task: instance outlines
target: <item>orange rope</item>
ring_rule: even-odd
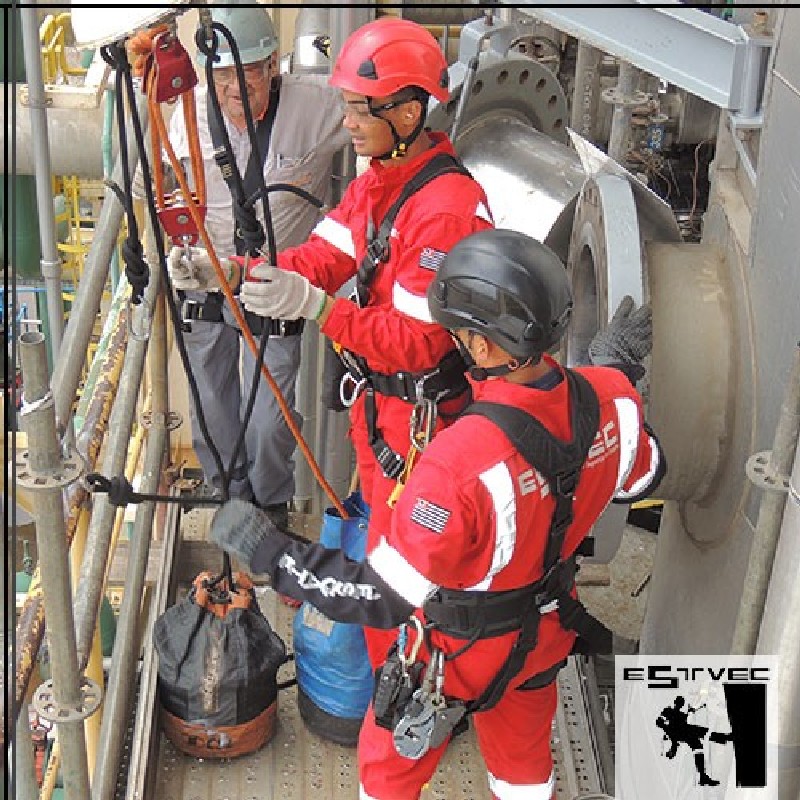
[[[184,171],[168,139],[165,123],[158,104],[153,102],[155,109],[151,121],[155,123],[158,133],[186,202],[188,211],[198,229],[201,240],[208,253],[218,280],[238,326],[253,355],[258,359],[259,347],[237,303],[207,232],[196,202],[189,189]],[[295,438],[315,477],[342,518],[347,519],[349,515],[322,473],[320,468],[292,417],[291,412],[279,388],[264,362],[261,362],[261,372],[274,395],[289,428]],[[148,99],[150,99],[153,91],[154,82],[150,79],[147,86]]]

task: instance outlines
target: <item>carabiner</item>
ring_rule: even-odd
[[[416,662],[419,652],[424,641],[424,629],[422,624],[418,617],[412,615],[409,619],[414,624],[416,636],[412,645],[411,651],[406,662],[413,665]],[[404,623],[406,626],[408,623]]]
[[[424,398],[418,399],[412,411],[410,422],[410,443],[417,451],[422,452],[428,444],[433,436],[437,415],[436,403],[432,400]]]

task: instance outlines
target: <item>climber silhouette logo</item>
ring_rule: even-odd
[[[772,680],[776,670],[775,658],[758,656],[617,656],[615,660],[615,728],[616,796],[622,800],[716,800],[757,797],[761,800],[777,800],[776,770],[767,741],[776,741],[776,705]]]

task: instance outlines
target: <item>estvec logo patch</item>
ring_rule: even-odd
[[[678,656],[637,655],[615,657],[615,796],[621,800],[756,800],[778,800],[776,751],[766,745],[777,740],[777,658],[770,656]]]

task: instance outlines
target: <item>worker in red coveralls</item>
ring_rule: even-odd
[[[424,398],[435,401],[437,408],[436,431],[445,426],[469,401],[464,366],[448,333],[431,319],[425,293],[446,253],[465,236],[493,225],[484,191],[461,165],[446,134],[424,130],[429,97],[448,101],[448,66],[437,42],[424,27],[404,19],[382,18],[358,28],[344,43],[329,82],[342,91],[346,127],[357,155],[371,157],[370,167],[350,184],[341,201],[316,227],[306,243],[279,252],[276,266],[256,265],[241,288],[241,298],[246,310],[269,318],[317,320],[322,332],[341,346],[348,369],[342,391],[352,402],[350,435],[355,451],[362,495],[370,510],[367,551],[375,547],[389,526],[391,513],[387,501],[403,469],[409,449],[409,425],[418,386]],[[439,173],[404,201],[389,226],[383,246],[377,246],[381,225],[403,190],[416,176]],[[372,666],[381,665],[394,636],[383,631],[364,631]],[[355,298],[332,298],[336,291],[356,275]]]
[[[547,246],[514,231],[488,230],[471,235],[452,248],[428,290],[431,316],[452,334],[469,365],[475,403],[428,444],[397,503],[391,522],[362,564],[347,560],[340,551],[288,539],[255,507],[234,499],[216,513],[210,537],[257,573],[268,573],[276,590],[315,605],[332,619],[388,628],[407,622],[381,670],[359,739],[360,800],[416,800],[431,777],[454,730],[471,714],[491,789],[496,800],[549,800],[556,796],[549,735],[557,704],[556,674],[576,645],[609,652],[612,634],[577,601],[575,588],[576,550],[608,504],[641,500],[657,486],[666,469],[660,445],[644,420],[640,397],[628,377],[631,366],[620,345],[646,352],[635,337],[648,313],[620,313],[590,347],[593,360],[610,365],[565,369],[546,353],[561,340],[570,318],[572,300],[563,263]],[[424,645],[414,649],[424,623]]]

